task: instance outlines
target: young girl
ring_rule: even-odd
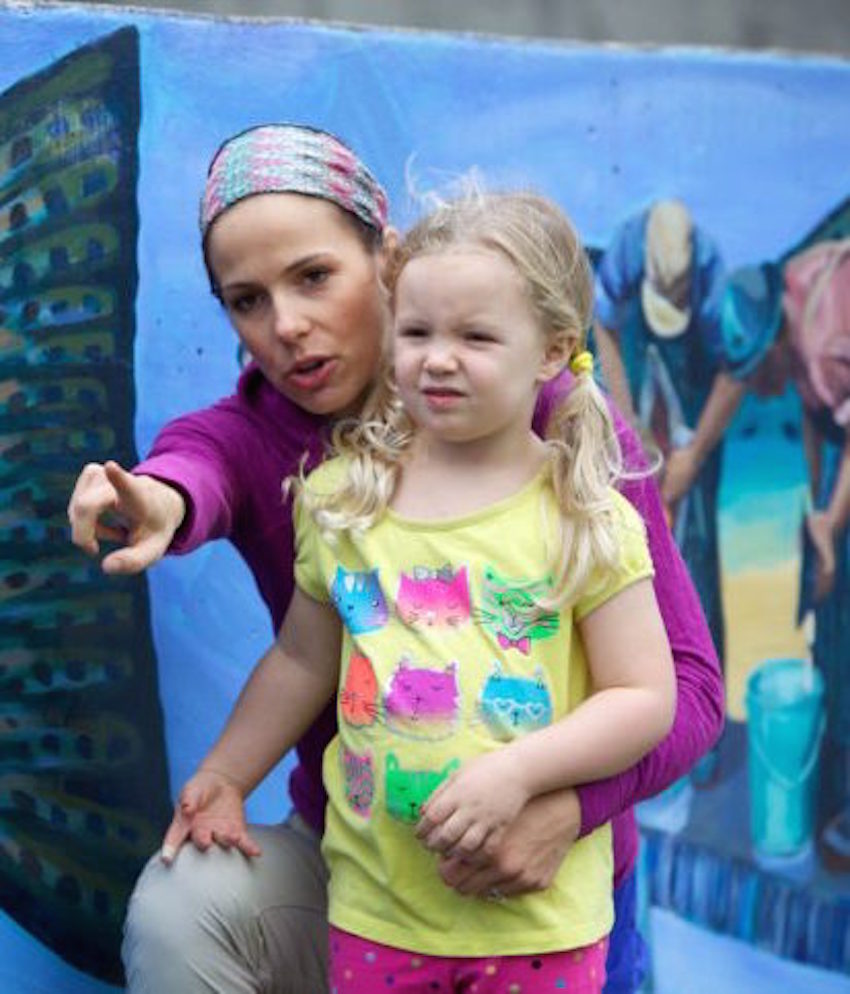
[[[531,798],[615,773],[631,765],[669,731],[675,706],[672,660],[650,580],[652,569],[639,517],[612,487],[621,467],[616,435],[584,345],[592,297],[588,264],[569,223],[552,204],[529,195],[478,196],[448,204],[420,223],[406,239],[393,275],[393,382],[382,381],[360,416],[334,434],[340,457],[325,464],[302,487],[297,513],[296,590],[278,640],[261,663],[276,674],[260,694],[248,684],[224,733],[197,774],[185,815],[192,819],[213,803],[223,783],[247,793],[302,732],[338,686],[338,733],[323,758],[329,802],[323,851],[330,869],[331,981],[340,992],[411,991],[603,990],[606,938],[613,922],[611,833],[605,825],[575,844],[546,892],[509,899],[470,900],[443,886],[432,851],[470,859],[497,840]],[[569,363],[579,382],[551,420],[553,435],[544,443],[531,431],[537,393]],[[232,826],[210,819],[205,829],[219,842],[235,841]]]

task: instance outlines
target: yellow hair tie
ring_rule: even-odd
[[[570,360],[569,367],[572,373],[576,375],[593,372],[594,360],[590,351],[585,350],[575,354]]]

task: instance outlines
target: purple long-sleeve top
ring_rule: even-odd
[[[327,420],[304,412],[274,389],[253,365],[242,374],[235,394],[206,409],[174,420],[161,431],[147,459],[134,469],[177,487],[186,499],[186,517],[169,550],[176,554],[188,553],[210,539],[229,538],[247,563],[269,610],[275,632],[280,627],[293,591],[294,536],[290,506],[281,501],[281,480],[296,471],[303,453],[309,452],[308,469],[323,457]],[[667,525],[657,487],[648,476],[622,481],[621,490],[645,519],[655,571],[655,590],[672,648],[677,680],[677,708],[673,729],[658,746],[631,769],[614,777],[578,787],[583,835],[609,820],[613,820],[616,882],[634,866],[638,840],[632,805],[666,787],[685,772],[716,741],[722,726],[724,710],[722,676],[697,595]],[[291,799],[296,810],[319,832],[323,826],[325,799],[321,773],[322,753],[336,729],[334,706],[329,706],[297,745],[297,764],[290,778]],[[573,383],[567,372],[543,389],[535,417],[535,429],[541,433],[554,406]],[[642,466],[643,454],[638,438],[621,419],[617,423],[627,466]]]

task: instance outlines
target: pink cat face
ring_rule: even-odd
[[[396,602],[397,613],[406,624],[414,626],[459,626],[470,619],[470,598],[466,566],[454,571],[447,566],[437,570],[420,567],[414,568],[412,576],[402,572]]]

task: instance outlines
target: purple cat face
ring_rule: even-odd
[[[414,568],[411,575],[401,574],[396,606],[399,615],[406,624],[413,626],[459,626],[470,619],[470,598],[466,566],[454,571],[448,565],[438,570],[421,567]]]
[[[444,670],[411,667],[406,660],[401,662],[391,678],[390,687],[384,702],[385,715],[388,723],[403,726],[408,732],[414,732],[418,729],[426,736],[438,726],[454,722],[458,713],[458,696],[457,665],[451,662]]]

